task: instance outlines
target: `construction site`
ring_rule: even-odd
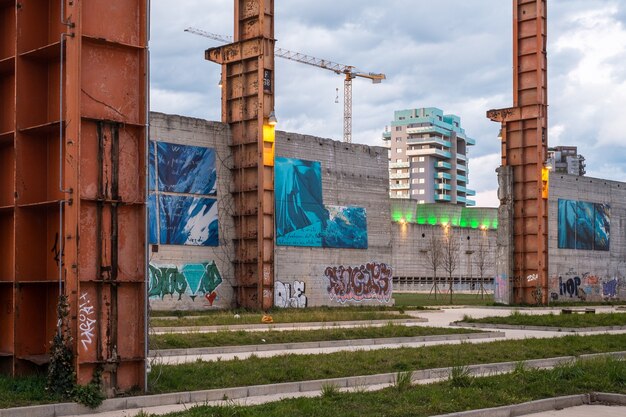
[[[155,367],[152,337],[168,327],[150,322],[161,317],[239,311],[263,313],[263,321],[279,323],[280,311],[327,309],[394,309],[397,293],[421,293],[441,298],[458,293],[489,295],[497,305],[535,308],[530,315],[580,309],[622,315],[626,295],[626,182],[552,172],[548,162],[547,0],[512,0],[513,102],[509,108],[483,110],[501,144],[501,162],[497,172],[499,208],[390,198],[390,175],[390,147],[352,143],[352,81],[360,77],[377,84],[387,79],[384,73],[361,72],[350,66],[279,48],[275,39],[274,0],[235,0],[233,37],[218,35],[190,27],[187,31],[223,44],[201,51],[207,64],[220,67],[221,121],[151,111],[149,50],[150,8],[149,1],[0,0],[0,374],[13,378],[45,374],[52,360],[51,341],[64,335],[76,384],[96,384],[108,399],[99,411],[147,410],[163,414],[150,406],[214,402],[207,393],[183,397],[154,400],[113,398],[150,392]],[[333,72],[344,79],[343,138],[327,139],[308,133],[280,131],[275,108],[276,56]],[[219,361],[237,350],[178,354],[179,363],[195,360]],[[484,337],[514,339],[559,337],[558,331],[528,333],[518,329]],[[435,161],[435,177],[465,179],[467,169]],[[41,416],[77,415],[97,412],[83,407],[60,411],[49,404]],[[33,409],[0,407],[0,417],[35,415]],[[459,202],[471,195],[464,180],[444,189],[459,191]],[[216,389],[215,400],[266,395],[258,393],[244,396]],[[464,147],[473,141],[459,131],[453,135],[454,146]],[[605,404],[626,405],[623,384],[618,398],[602,397]],[[626,324],[602,331],[622,338]],[[427,121],[424,110],[411,116],[413,124]],[[446,320],[462,320],[462,311],[446,312]],[[583,398],[557,407],[587,404],[595,401]],[[428,326],[448,325],[428,314]],[[623,363],[623,348],[608,351]],[[275,382],[267,393],[282,394]],[[408,320],[423,320],[418,309]],[[323,393],[325,381],[314,388]]]

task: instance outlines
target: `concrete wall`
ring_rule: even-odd
[[[207,298],[210,294],[193,295],[189,288],[180,294],[184,282],[174,283],[173,294],[150,297],[151,308],[164,310],[181,309],[229,308],[233,304],[233,271],[232,260],[234,256],[233,235],[234,225],[233,218],[228,214],[232,212],[232,200],[230,192],[231,178],[230,170],[231,166],[230,150],[228,146],[230,139],[230,131],[228,125],[193,118],[157,113],[150,113],[150,139],[172,143],[215,148],[217,156],[217,199],[219,218],[219,247],[164,245],[150,245],[149,261],[152,268],[176,268],[181,271],[184,266],[211,262],[215,262],[223,282],[217,287],[213,300]],[[156,283],[151,282],[151,288]]]
[[[549,288],[552,301],[565,301],[584,300],[589,301],[626,299],[626,183],[593,178],[561,174],[554,174],[550,177],[549,216]],[[610,204],[610,251],[597,251],[574,249],[558,249],[558,203],[559,199],[571,200]]]
[[[275,257],[275,281],[290,285],[293,298],[295,292],[293,288],[294,282],[303,283],[307,306],[336,305],[360,302],[385,302],[386,300],[371,293],[369,288],[364,289],[365,300],[359,301],[352,297],[343,302],[332,296],[331,278],[325,271],[330,267],[354,268],[349,274],[359,273],[358,269],[370,263],[391,265],[391,242],[388,169],[387,148],[345,143],[311,136],[282,132],[277,132],[276,145],[276,156],[302,159],[321,162],[323,198],[326,205],[352,206],[364,207],[367,213],[368,249],[337,249],[276,246]],[[281,297],[275,297],[275,303]]]

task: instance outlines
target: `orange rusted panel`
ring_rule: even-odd
[[[513,91],[514,107],[500,110],[491,110],[486,114],[489,119],[502,122],[502,166],[513,166],[513,202],[514,258],[513,262],[514,302],[535,303],[547,303],[548,284],[547,257],[547,200],[543,198],[542,172],[547,154],[547,60],[546,56],[547,22],[546,0],[513,0],[513,44],[514,56]]]
[[[237,301],[240,306],[267,309],[273,306],[274,258],[274,200],[273,169],[274,161],[273,146],[274,138],[263,134],[270,113],[274,108],[274,0],[234,0],[235,18],[234,43],[205,51],[205,58],[222,65],[222,120],[230,124],[233,135],[231,146],[233,153],[233,195],[235,202],[235,272]]]

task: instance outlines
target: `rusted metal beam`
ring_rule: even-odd
[[[547,32],[547,0],[513,0],[513,108],[487,111],[487,118],[501,123],[502,165],[512,167],[513,177],[512,199],[513,203],[514,263],[513,291],[514,303],[547,303],[548,298],[547,209],[547,197],[543,191],[542,173],[547,155],[547,58],[546,50]]]
[[[274,127],[268,125],[268,116],[274,109],[274,0],[234,0],[235,30],[234,43],[206,50],[204,58],[222,65],[222,121],[230,124],[232,133],[231,149],[233,154],[233,187],[235,227],[235,257],[234,266],[238,306],[267,309],[273,306],[274,262]]]

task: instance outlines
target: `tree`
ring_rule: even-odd
[[[488,241],[486,243],[486,237],[483,235],[475,252],[476,266],[478,270],[480,279],[479,294],[483,300],[486,293],[484,286],[484,279],[486,272],[490,269],[495,265],[495,261],[492,250]]]
[[[428,267],[432,270],[433,274],[433,285],[430,292],[429,296],[434,293],[435,301],[437,298],[437,292],[442,293],[438,286],[437,274],[437,270],[441,267],[442,263],[442,255],[441,240],[433,233],[427,243],[427,248],[423,251],[425,256],[424,259]]]
[[[455,234],[450,229],[446,228],[445,236],[443,241],[442,250],[442,266],[448,277],[450,303],[453,304],[453,274],[459,266],[460,260],[460,243]]]

